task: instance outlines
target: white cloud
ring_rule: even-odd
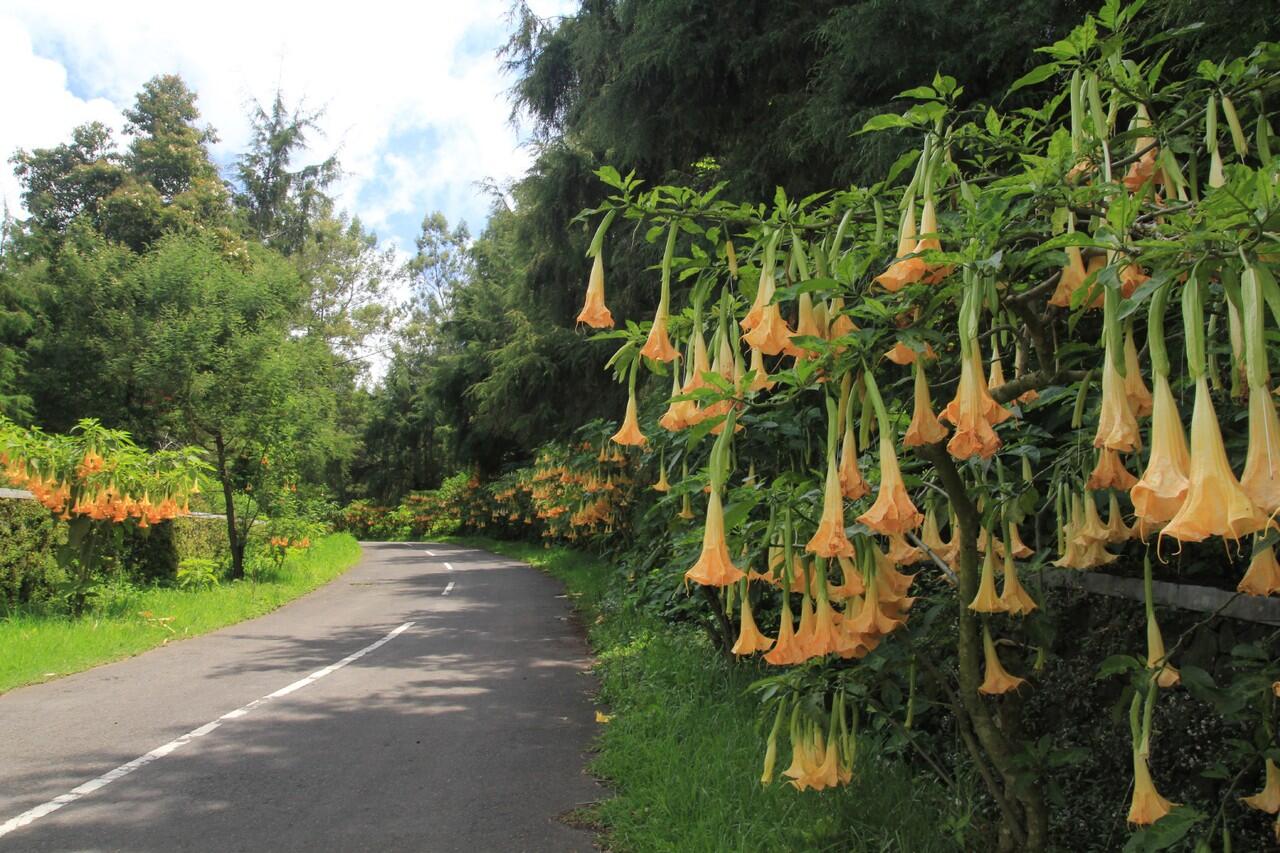
[[[139,87],[154,74],[177,72],[197,91],[202,115],[220,133],[214,156],[227,163],[248,140],[247,106],[254,98],[268,104],[278,84],[290,101],[324,108],[321,136],[311,140],[316,158],[337,151],[347,174],[338,190],[339,202],[402,249],[408,248],[424,213],[439,207],[453,223],[465,217],[475,233],[489,204],[474,183],[486,178],[505,180],[522,174],[530,161],[508,123],[508,85],[493,51],[506,40],[508,0],[404,3],[370,0],[330,13],[325,5],[232,0],[210,5],[151,0],[128,3],[31,0],[7,0],[0,18],[0,110],[0,154],[6,158],[16,149],[52,145],[67,139],[73,126],[95,118],[118,127],[120,110],[130,105]],[[547,0],[534,5],[539,14],[564,14],[573,5],[566,0]],[[17,203],[17,185],[6,167],[0,188],[12,207]]]

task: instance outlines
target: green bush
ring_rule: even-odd
[[[65,535],[43,507],[32,501],[18,500],[0,500],[0,603],[8,609],[19,603],[46,601],[53,597],[54,591],[62,581],[62,573],[54,558],[54,548]]]
[[[208,558],[190,557],[181,561],[177,570],[177,584],[180,589],[187,590],[201,590],[217,586],[220,581],[220,569],[218,561]]]

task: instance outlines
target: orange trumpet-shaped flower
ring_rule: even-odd
[[[604,278],[604,268],[602,254],[598,252],[594,258],[589,280],[584,306],[577,317],[577,322],[583,323],[594,328],[613,328],[614,322],[611,313],[605,305]]]
[[[838,297],[833,299],[830,311],[831,316],[828,331],[828,339],[835,340],[856,331],[858,327],[848,315],[843,313],[845,306],[843,298]]]
[[[1136,825],[1150,825],[1169,813],[1176,805],[1164,798],[1156,791],[1149,769],[1146,756],[1136,748],[1133,753],[1134,774],[1135,778],[1133,795],[1127,821]]]
[[[662,493],[670,492],[670,486],[665,467],[660,467],[660,473],[657,481],[652,488],[653,490]]]
[[[705,339],[700,328],[695,328],[692,333],[693,353],[692,364],[682,388],[683,394],[688,394],[697,389],[713,386],[703,375],[712,371],[708,355]]]
[[[1141,284],[1151,279],[1137,264],[1130,263],[1121,268],[1119,275],[1122,297],[1127,298],[1131,296]]]
[[[1008,608],[1008,603],[1002,600],[996,591],[995,583],[994,548],[988,545],[982,565],[978,592],[968,606],[972,610],[985,613],[1006,612]]]
[[[847,631],[863,638],[884,636],[903,625],[903,620],[892,617],[885,612],[884,605],[878,594],[878,589],[881,579],[873,574],[868,582],[868,590],[857,616],[851,619],[846,618]]]
[[[807,588],[803,591],[799,623],[795,633],[795,641],[802,655],[803,660],[813,656],[811,649],[814,633],[815,610],[810,592]]]
[[[754,373],[753,379],[747,390],[755,392],[773,389],[776,382],[771,380],[763,361],[763,352],[758,348],[752,347],[751,354],[750,370]]]
[[[1265,761],[1265,784],[1263,789],[1256,795],[1241,798],[1242,802],[1254,809],[1270,814],[1277,814],[1280,810],[1280,768],[1268,757]]]
[[[1112,489],[1129,490],[1138,482],[1138,478],[1129,472],[1115,450],[1104,448],[1099,451],[1098,460],[1086,483],[1086,487],[1091,490]]]
[[[1247,571],[1237,587],[1238,592],[1256,596],[1267,596],[1280,591],[1280,565],[1277,561],[1274,548],[1266,547],[1255,550]]]
[[[870,487],[861,473],[858,463],[856,439],[851,423],[846,423],[842,442],[839,475],[842,494],[847,500],[857,500],[870,493]]]
[[[904,214],[900,225],[899,240],[895,260],[886,271],[875,277],[875,281],[891,292],[895,292],[907,285],[922,280],[929,271],[923,259],[916,257],[905,257],[914,253],[918,243],[914,218],[914,204],[910,204]]]
[[[784,595],[783,599],[780,625],[776,642],[772,650],[765,654],[762,658],[767,662],[774,665],[790,665],[802,662],[806,656],[804,651],[797,641],[794,629],[792,612],[788,595]]]
[[[1004,584],[1000,599],[1006,612],[1012,615],[1019,616],[1028,614],[1037,609],[1037,605],[1021,584],[1017,572],[1016,565],[1007,547],[1004,565]]]
[[[647,440],[641,431],[638,422],[636,397],[634,391],[630,393],[625,412],[624,420],[619,430],[611,436],[611,440],[618,444],[628,446],[643,446]]]
[[[852,599],[856,596],[864,595],[866,591],[862,576],[851,559],[840,556],[838,560],[843,576],[842,583],[838,586],[828,584],[828,598],[838,600]]]
[[[758,651],[766,651],[772,646],[774,641],[761,633],[755,623],[746,586],[744,584],[740,613],[740,632],[737,641],[730,651],[735,655],[741,656],[753,654]]]
[[[1112,354],[1108,348],[1104,359],[1102,385],[1102,400],[1097,429],[1093,446],[1128,452],[1140,449],[1142,444],[1137,422],[1125,392],[1124,379],[1115,367]]]
[[[732,563],[725,537],[723,510],[718,490],[713,488],[709,500],[702,550],[699,560],[685,574],[686,579],[705,585],[722,586],[738,581],[746,575]]]
[[[1107,539],[1108,544],[1120,544],[1133,538],[1134,531],[1126,524],[1120,509],[1117,496],[1114,491],[1109,495],[1108,516],[1106,528],[1108,534]]]
[[[1013,412],[997,402],[991,394],[981,367],[982,359],[980,348],[975,341],[971,356],[974,362],[974,372],[979,390],[979,394],[983,402],[983,411],[989,423],[993,426],[998,425],[1013,417]]]
[[[691,400],[677,401],[673,399],[670,403],[668,409],[659,419],[659,426],[674,433],[691,425],[691,419],[697,416],[697,405]],[[679,378],[679,371],[673,369],[673,385],[671,394],[673,398],[682,394]]]
[[[921,542],[930,550],[939,554],[947,547],[942,540],[934,510],[931,506],[926,512],[920,536]]]
[[[1048,304],[1058,307],[1070,307],[1072,293],[1083,284],[1088,274],[1083,259],[1080,248],[1076,246],[1069,246],[1064,249],[1068,261],[1061,271],[1059,281],[1054,293],[1050,299]]]
[[[915,368],[914,397],[914,405],[912,419],[904,436],[903,443],[906,448],[936,443],[946,438],[947,430],[933,413],[928,387],[922,365],[917,364]]]
[[[662,362],[671,362],[678,358],[679,354],[672,344],[667,330],[668,320],[668,313],[665,305],[660,305],[645,344],[640,351],[640,355]]]
[[[920,232],[921,237],[914,248],[914,253],[919,254],[930,250],[941,251],[941,243],[937,236],[938,232],[935,204],[932,198],[927,198],[922,210]],[[948,276],[954,268],[950,265],[940,264],[932,264],[925,262],[926,275],[921,279],[924,284],[938,284]]]
[[[854,549],[845,532],[843,499],[834,450],[834,447],[828,454],[828,467],[825,486],[823,509],[818,528],[806,545],[806,550],[824,558],[830,558],[838,556],[853,556]]]
[[[886,536],[913,530],[919,526],[924,517],[912,502],[903,482],[895,449],[889,436],[882,432],[880,439],[881,474],[879,490],[873,505],[856,519],[873,530]]]
[[[956,395],[943,411],[941,417],[954,425],[955,433],[947,445],[948,452],[957,459],[967,459],[975,455],[985,459],[989,458],[998,451],[1002,443],[987,417],[986,404],[980,385],[980,368],[973,358],[965,358],[961,366],[961,375]],[[975,355],[977,346],[974,342]]]
[[[983,631],[983,638],[985,665],[985,677],[983,683],[979,687],[979,692],[988,695],[999,695],[1016,689],[1025,683],[1025,679],[1011,675],[1005,670],[1000,661],[992,638],[989,629],[984,624]]]
[[[773,270],[767,265],[762,267],[754,301],[751,308],[740,323],[741,328],[745,331],[750,331],[758,326],[762,320],[765,311],[775,295],[776,287]]]
[[[887,552],[888,560],[897,565],[912,565],[920,562],[926,558],[923,551],[907,542],[904,534],[897,534],[889,537],[889,548]]]
[[[1124,380],[1125,391],[1131,410],[1136,418],[1143,418],[1151,414],[1153,409],[1153,397],[1143,381],[1132,329],[1126,331],[1124,342],[1124,357],[1126,373]]]
[[[1237,481],[1228,461],[1209,391],[1207,378],[1202,376],[1197,382],[1191,429],[1191,463],[1186,501],[1160,534],[1182,541],[1201,541],[1212,534],[1237,539],[1264,527],[1266,519]]]
[[[899,340],[895,342],[894,346],[886,352],[884,357],[888,360],[901,366],[912,364],[922,357],[926,361],[935,359],[937,356],[930,344],[926,343],[923,352],[918,352]]]
[[[1178,416],[1176,405],[1166,375],[1156,374],[1154,384],[1150,458],[1143,476],[1130,490],[1140,533],[1158,526],[1174,517],[1185,502],[1189,486],[1190,456],[1183,427]]]
[[[1180,673],[1167,658],[1166,650],[1161,632],[1152,609],[1148,609],[1147,628],[1148,654],[1147,665],[1149,669],[1160,669],[1157,681],[1159,687],[1167,689],[1177,685],[1180,681]]]
[[[841,641],[841,632],[837,629],[835,624],[836,614],[825,594],[819,593],[814,615],[813,628],[807,640],[807,650],[810,657],[820,657],[836,651]]]
[[[792,331],[783,318],[777,303],[765,306],[760,322],[742,339],[750,346],[760,350],[763,354],[773,356],[784,352],[794,355],[799,352],[791,345]]]
[[[1245,465],[1239,484],[1257,507],[1269,516],[1274,515],[1280,508],[1280,419],[1277,415],[1276,407],[1268,387],[1250,387],[1249,400],[1249,441]]]

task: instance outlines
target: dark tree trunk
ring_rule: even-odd
[[[244,542],[237,528],[232,485],[228,471],[225,442],[220,432],[214,435],[217,458],[218,476],[223,489],[229,549],[231,556],[231,578],[235,580],[244,579]]]

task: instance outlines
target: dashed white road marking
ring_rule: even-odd
[[[446,586],[441,595],[448,595],[455,585],[454,581],[450,581]]]
[[[429,556],[433,557],[437,556],[434,552],[430,550],[424,549],[424,553]]]
[[[136,758],[76,787],[69,792],[26,811],[0,824],[0,838],[102,788],[144,766],[177,750],[194,740],[213,732],[225,721],[242,717],[263,704],[301,689],[376,650],[412,626],[415,622],[406,622],[373,643],[324,668],[230,712]]]
[[[454,567],[449,562],[445,562],[444,565],[447,571],[454,571]]]

